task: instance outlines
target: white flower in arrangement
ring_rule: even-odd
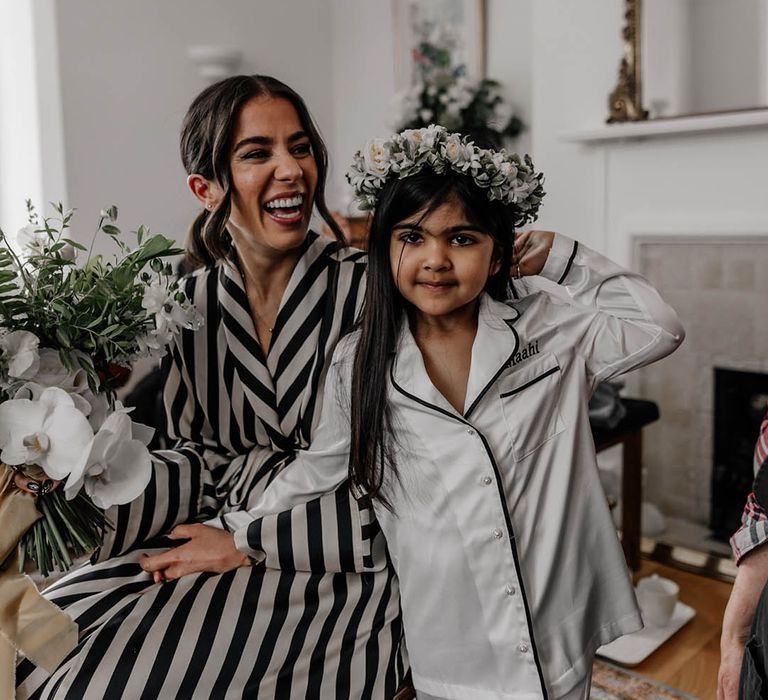
[[[13,465],[26,464],[37,464],[51,479],[64,479],[76,468],[85,450],[93,436],[93,432],[85,416],[75,405],[70,395],[61,388],[53,387],[44,390],[37,400],[25,399],[14,399],[0,403],[0,458],[4,463]]]
[[[69,393],[80,394],[88,388],[88,382],[86,370],[81,366],[71,369],[65,366],[57,349],[43,348],[39,352],[39,365],[37,373],[31,378],[34,382],[45,387],[58,387]],[[75,354],[78,360],[90,364],[90,359],[85,353],[77,352]]]
[[[0,350],[2,351],[7,374],[10,380],[19,380],[30,379],[38,372],[40,361],[38,350],[39,340],[37,336],[27,331],[7,331],[0,336]]]
[[[142,307],[151,314],[158,314],[166,303],[169,297],[169,293],[167,287],[158,280],[154,280],[145,287],[142,300]]]
[[[166,345],[171,342],[173,336],[182,328],[197,330],[202,323],[202,317],[197,311],[192,304],[185,299],[183,303],[179,301],[171,290],[159,280],[154,280],[145,287],[142,303],[142,307],[150,314],[154,315],[154,329],[145,334],[137,337],[138,355],[154,358],[162,357]]]
[[[424,121],[430,121],[435,113],[430,109],[424,108],[419,111],[419,117]]]
[[[487,121],[487,126],[492,129],[498,132],[504,132],[510,123],[514,115],[514,111],[511,105],[501,100],[498,100],[493,103],[492,112]]]
[[[407,129],[385,140],[377,139],[377,147],[380,157],[375,166],[377,171],[372,172],[363,152],[357,152],[346,178],[354,188],[358,207],[363,210],[374,209],[379,194],[388,178],[396,177],[401,179],[417,173],[427,167],[440,175],[448,169],[470,176],[476,185],[488,190],[489,200],[500,200],[508,205],[515,205],[515,225],[519,226],[534,220],[544,193],[542,173],[536,173],[528,156],[523,160],[516,154],[501,150],[495,151],[479,148],[463,135],[448,132],[443,126],[431,125],[421,129]],[[388,172],[387,178],[379,176],[382,171]],[[382,163],[385,153],[388,160]]]
[[[34,224],[28,224],[20,229],[17,233],[16,241],[23,255],[27,256],[31,254],[36,254],[41,252],[44,246],[49,243],[49,237],[45,230]]]
[[[452,131],[471,136],[478,143],[499,149],[506,139],[516,137],[523,128],[523,122],[515,116],[498,82],[490,79],[475,79],[465,61],[465,47],[454,30],[444,21],[417,23],[415,34],[416,41],[411,53],[412,59],[411,72],[414,83],[412,88],[399,94],[393,113],[393,124],[396,131],[426,127],[430,123],[440,124]]]
[[[145,426],[133,423],[125,410],[120,407],[109,415],[83,451],[80,461],[73,470],[65,484],[65,493],[68,499],[73,498],[82,487],[97,507],[104,508],[129,502],[139,496],[144,489],[151,476],[151,458],[146,446],[151,439],[153,431]]]

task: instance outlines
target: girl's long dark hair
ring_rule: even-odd
[[[213,264],[216,260],[226,258],[230,247],[230,237],[226,227],[231,212],[232,182],[230,163],[232,143],[238,117],[243,106],[253,98],[266,97],[285,99],[293,105],[304,130],[308,135],[318,174],[314,205],[323,219],[330,228],[340,245],[344,245],[344,237],[338,225],[329,212],[326,204],[324,190],[327,177],[328,161],[327,149],[304,101],[293,89],[273,77],[261,75],[240,75],[224,79],[203,90],[192,103],[183,121],[180,142],[181,159],[187,174],[198,174],[210,181],[216,181],[224,191],[223,200],[214,211],[203,210],[191,225],[187,239],[187,257],[185,262],[189,268]]]
[[[351,393],[351,428],[350,477],[355,486],[391,510],[391,504],[382,488],[387,473],[397,478],[398,472],[394,457],[394,427],[388,399],[389,381],[388,374],[400,329],[405,320],[406,302],[398,290],[392,277],[390,259],[390,237],[394,225],[419,212],[423,218],[453,197],[462,205],[468,221],[490,235],[495,243],[495,253],[501,264],[498,272],[487,280],[486,291],[494,298],[500,300],[507,298],[514,237],[515,208],[488,199],[486,191],[476,186],[469,177],[451,172],[440,175],[426,169],[417,174],[401,180],[394,179],[386,183],[373,213],[369,238],[367,286],[360,324],[360,336],[354,359]]]

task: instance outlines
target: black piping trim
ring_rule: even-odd
[[[565,270],[560,278],[557,283],[562,284],[569,273],[578,250],[578,241],[574,241],[573,249],[567,264]]]
[[[515,344],[511,354],[503,365],[499,369],[488,383],[479,394],[464,414],[464,418],[467,420],[472,412],[490,388],[495,382],[503,371],[507,368],[518,349],[520,344],[520,339],[511,321],[505,319],[505,321],[514,335],[515,340]],[[520,317],[518,312],[518,316],[514,320]]]
[[[508,397],[518,393],[526,389],[541,380],[551,375],[560,370],[559,364],[558,365],[539,375],[525,384],[510,391],[500,394],[500,398]]]
[[[511,519],[505,498],[500,473],[492,452],[484,435],[463,417],[452,413],[419,398],[411,394],[398,385],[394,378],[394,361],[390,366],[390,379],[395,389],[408,398],[423,406],[430,408],[472,428],[480,438],[491,462],[496,479],[497,488],[503,511],[518,581],[520,592],[522,596],[527,625],[530,637],[531,647],[541,686],[544,700],[548,700],[549,696],[538,651],[535,640],[531,614],[521,570]]]
[[[496,478],[497,487],[505,518],[512,553],[517,573],[519,587],[522,595],[524,608],[531,639],[531,646],[545,700],[549,697],[547,690],[540,658],[534,637],[532,617],[523,579],[511,519],[505,498],[501,476],[496,461],[484,435],[479,431],[475,431],[482,441],[492,465]]]

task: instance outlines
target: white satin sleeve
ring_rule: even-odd
[[[559,293],[552,298],[554,307],[564,301],[571,306],[566,323],[576,339],[578,351],[583,355],[594,386],[603,381],[658,360],[673,352],[683,341],[685,332],[676,312],[662,298],[653,286],[641,275],[623,268],[606,257],[563,235],[556,234],[548,258],[539,276],[550,282],[542,284],[535,276],[512,283],[516,286],[521,282],[527,293],[552,289],[551,281],[559,285]],[[555,312],[552,321],[557,322],[559,316]]]

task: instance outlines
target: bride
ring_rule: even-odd
[[[342,241],[324,201],[327,160],[326,149],[301,97],[285,84],[267,76],[236,76],[209,87],[193,101],[182,126],[181,153],[190,189],[203,207],[189,234],[189,258],[198,268],[186,278],[186,292],[206,319],[201,331],[181,331],[166,361],[165,403],[170,432],[177,441],[175,448],[154,453],[152,482],[141,498],[108,514],[116,526],[93,564],[77,569],[45,591],[45,596],[72,616],[79,628],[79,645],[51,677],[25,659],[17,666],[17,695],[21,698],[392,698],[403,684],[408,666],[403,643],[398,584],[370,508],[352,498],[346,486],[299,509],[262,520],[259,541],[247,544],[264,552],[265,560],[256,562],[231,546],[233,532],[203,524],[226,513],[230,528],[249,501],[259,496],[295,450],[310,445],[327,366],[338,338],[349,329],[357,314],[365,278],[364,255],[308,230],[313,206]],[[141,565],[160,561],[164,574],[148,573]]]

